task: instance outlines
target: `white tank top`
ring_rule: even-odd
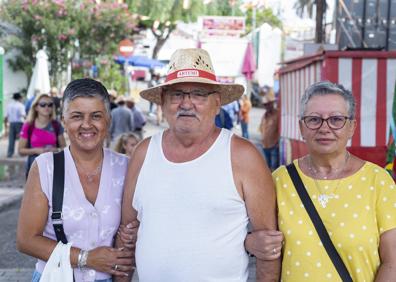
[[[231,143],[232,133],[223,128],[220,134],[212,146],[201,156],[191,161],[180,163],[174,163],[167,160],[164,155],[162,148],[162,131],[151,138],[146,156],[138,178],[132,205],[137,212],[140,223],[136,249],[136,257],[137,269],[140,281],[147,282],[163,281],[176,282],[212,281],[237,282],[248,281],[248,257],[245,251],[244,242],[247,232],[248,219],[245,204],[238,193],[233,178],[231,160]]]

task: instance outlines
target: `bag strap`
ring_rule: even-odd
[[[56,120],[52,120],[51,123],[52,127],[53,127],[56,138],[56,147],[58,148],[60,147],[59,144],[58,136],[60,132],[60,125],[58,121]]]
[[[34,121],[32,122],[34,123],[28,123],[27,136],[27,148],[31,148],[31,138],[34,128],[35,128]]]
[[[60,241],[65,244],[68,242],[65,235],[63,225],[62,208],[63,204],[64,190],[64,177],[65,171],[64,154],[64,150],[53,154],[54,162],[53,182],[52,201],[52,212],[51,217],[56,237],[58,242]]]
[[[304,206],[318,234],[325,249],[336,269],[343,282],[351,282],[353,281],[345,265],[332,242],[326,229],[312,201],[307,192],[294,164],[292,163],[286,167],[289,174],[295,187]]]

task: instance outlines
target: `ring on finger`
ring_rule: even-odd
[[[274,253],[272,254],[276,254],[277,252],[277,251],[275,247],[272,252]]]
[[[113,267],[116,272],[119,268],[120,267],[116,264],[115,263],[114,267]]]

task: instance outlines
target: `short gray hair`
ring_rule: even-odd
[[[78,79],[73,81],[68,84],[64,92],[63,97],[63,106],[62,113],[64,114],[67,109],[70,102],[79,97],[85,97],[100,98],[104,103],[106,111],[109,117],[111,112],[110,108],[110,104],[109,95],[107,89],[103,85],[103,84],[98,81],[88,78]]]
[[[350,119],[355,119],[355,114],[356,102],[354,97],[351,91],[347,90],[343,85],[330,82],[331,81],[320,81],[322,82],[317,82],[308,87],[302,97],[300,101],[300,117],[303,117],[308,102],[312,97],[317,96],[322,96],[330,94],[335,94],[339,95],[344,99],[347,104],[348,110],[348,115]]]

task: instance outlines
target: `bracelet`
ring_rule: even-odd
[[[87,260],[89,251],[85,250],[83,250],[81,249],[78,256],[78,260],[77,265],[79,269],[80,267],[80,269],[86,266],[87,264]]]

